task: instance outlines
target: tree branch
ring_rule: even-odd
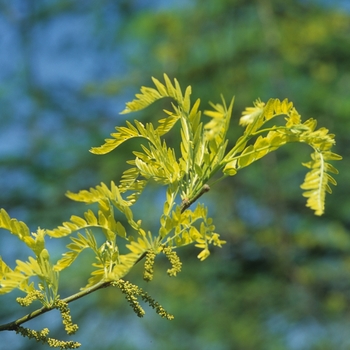
[[[55,309],[55,306],[45,306],[32,312],[16,320],[6,324],[0,325],[0,331],[4,331],[7,330],[11,331],[16,330],[18,326],[47,312]],[[86,289],[61,300],[67,303],[77,300],[87,295],[100,289],[108,287],[111,285],[111,281],[106,282],[102,282],[98,283],[92,287]]]
[[[191,206],[194,202],[198,200],[202,195],[210,190],[210,188],[208,184],[204,184],[201,189],[199,193],[195,196],[192,198],[183,200],[181,204],[181,213],[182,213]]]

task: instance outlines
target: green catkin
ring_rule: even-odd
[[[148,303],[156,312],[158,314],[163,318],[170,320],[174,319],[174,315],[170,314],[157,302],[149,295],[145,292],[142,292],[141,296],[142,300]]]
[[[24,298],[20,297],[16,298],[16,300],[21,306],[26,307],[36,300],[40,300],[40,301],[44,300],[44,296],[42,292],[37,290],[32,290],[34,291],[30,291]]]
[[[152,280],[153,278],[154,272],[153,268],[156,255],[154,251],[151,250],[147,252],[145,261],[144,266],[144,270],[143,279],[148,282]]]
[[[171,264],[172,268],[167,270],[167,274],[171,277],[173,277],[177,275],[177,273],[181,272],[182,264],[176,252],[170,247],[164,247],[163,250],[164,253],[168,259]]]
[[[137,299],[137,296],[140,296],[142,300],[148,303],[151,307],[155,309],[156,313],[160,315],[160,316],[169,320],[173,320],[174,316],[170,314],[157,302],[149,295],[145,292],[139,287],[127,281],[120,279],[120,280],[113,282],[112,285],[119,288],[126,298],[136,314],[140,317],[142,317],[145,315],[145,311],[143,309],[140,305]]]
[[[32,330],[24,327],[18,326],[16,329],[16,333],[22,334],[21,335],[30,339],[34,339],[38,342],[47,343],[50,347],[64,349],[76,349],[80,347],[81,345],[80,343],[72,341],[62,341],[55,339],[47,337],[48,333],[49,335],[49,330],[46,328],[42,329],[44,330],[38,331]]]
[[[62,322],[68,335],[71,335],[75,333],[78,329],[78,325],[72,323],[72,319],[70,314],[70,310],[67,303],[61,300],[56,300],[55,303],[55,308],[56,308],[60,311],[62,319]]]
[[[125,297],[129,304],[137,315],[139,317],[143,317],[145,314],[145,312],[139,303],[136,296],[141,294],[142,290],[138,287],[127,281],[122,280],[124,279],[119,279],[119,280],[112,283],[112,285],[118,287],[125,296]]]

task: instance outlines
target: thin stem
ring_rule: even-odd
[[[247,135],[243,135],[239,141],[226,155],[220,163],[220,165],[225,164],[229,162],[240,147],[252,137],[251,133]]]
[[[225,174],[224,174],[218,178],[212,182],[211,181],[211,186],[212,186],[217,183],[221,181],[227,177],[229,176]]]
[[[251,134],[252,138],[253,137],[260,134],[271,131],[285,130],[289,130],[290,129],[284,126],[275,126],[270,128],[261,129]],[[272,117],[274,118],[283,115],[287,115],[283,113],[284,114],[277,114]]]
[[[284,126],[280,126],[280,127],[267,128],[259,130],[253,133],[245,135],[240,142],[233,147],[226,155],[220,163],[220,165],[223,165],[231,161],[240,157],[241,155],[234,157],[233,157],[236,151],[240,146],[251,138],[263,133],[270,131],[287,130],[289,129]],[[247,153],[242,156],[249,154]]]

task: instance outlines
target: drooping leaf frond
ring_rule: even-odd
[[[122,224],[114,219],[114,216],[112,210],[105,211],[99,210],[97,216],[90,210],[84,213],[84,218],[75,215],[71,216],[70,221],[65,222],[60,226],[52,230],[47,230],[47,233],[49,236],[57,238],[66,236],[80,230],[94,228],[100,228],[104,233],[109,240],[114,240],[117,233],[120,237],[125,237],[126,231]]]
[[[188,112],[190,107],[190,102],[191,86],[187,87],[184,96],[180,86],[177,80],[174,78],[174,85],[166,74],[164,74],[165,85],[155,78],[151,77],[157,89],[146,87],[141,87],[141,94],[136,94],[136,99],[126,104],[126,108],[121,112],[123,114],[138,111],[147,107],[151,104],[158,100],[162,98],[169,97],[173,98],[183,109],[186,112]]]
[[[29,257],[29,261],[25,262],[18,260],[16,262],[16,266],[14,270],[9,267],[0,259],[0,273],[1,271],[0,280],[0,294],[10,293],[13,289],[19,289],[25,292],[29,292],[34,290],[34,284],[29,281],[30,277],[36,276],[42,274],[40,267],[36,259]]]
[[[89,190],[82,190],[77,193],[73,193],[69,191],[65,195],[72,200],[84,202],[88,204],[97,203],[103,200],[108,199],[113,202],[118,203],[121,207],[128,206],[128,203],[121,197],[120,192],[118,188],[112,180],[111,182],[110,190],[106,185],[107,184],[102,183],[94,188],[90,188]]]
[[[329,134],[328,129],[322,127],[316,130],[316,121],[313,119],[309,119],[300,126],[302,127],[294,129],[294,133],[298,133],[299,140],[308,144],[315,150],[311,155],[312,160],[302,164],[311,170],[306,175],[301,188],[305,190],[303,196],[307,197],[307,206],[314,210],[316,215],[322,215],[324,212],[326,192],[332,193],[330,186],[330,184],[336,185],[337,183],[330,173],[337,174],[338,170],[327,161],[329,161],[342,159],[342,157],[332,152],[331,150],[335,143],[334,136],[333,134]]]
[[[22,283],[18,282],[16,278],[16,281],[12,281],[12,277],[11,274],[13,274],[13,270],[0,258],[0,294],[4,294],[10,292],[19,285]],[[26,287],[28,287],[28,283],[27,282]],[[5,276],[10,276],[8,277]],[[23,288],[26,289],[28,288]]]
[[[86,230],[85,235],[78,233],[77,237],[71,237],[72,243],[67,245],[68,250],[57,263],[54,268],[55,270],[60,271],[70,266],[85,249],[91,249],[94,253],[97,261],[91,265],[95,268],[92,272],[88,282],[85,288],[91,287],[93,285],[102,281],[113,280],[121,277],[115,278],[113,271],[115,267],[120,265],[120,256],[118,247],[115,240],[111,241],[107,240],[100,246],[98,246],[97,242],[91,230]],[[131,265],[129,269],[133,266]]]
[[[84,202],[88,204],[99,203],[103,214],[107,219],[113,216],[113,212],[109,204],[110,203],[126,216],[126,217],[130,224],[133,220],[132,210],[128,207],[134,202],[127,201],[122,198],[120,191],[112,180],[110,189],[103,183],[102,183],[94,188],[90,188],[89,190],[82,190],[77,193],[67,192],[66,196],[67,195],[70,199]],[[140,191],[145,184],[144,182],[141,186]],[[123,190],[125,191],[129,188],[125,188]],[[51,233],[52,235],[52,231],[47,231]],[[139,196],[139,193],[135,194]],[[104,213],[105,210],[108,213]],[[100,218],[103,220],[103,217]]]
[[[88,230],[86,230],[85,236],[79,232],[76,237],[71,237],[72,243],[68,244],[67,247],[70,250],[63,254],[63,256],[56,264],[54,268],[56,271],[60,271],[70,266],[84,249],[90,248],[96,253],[98,253],[98,248],[96,240],[93,234]]]
[[[3,209],[0,210],[0,227],[9,231],[23,242],[24,242],[38,257],[45,246],[44,236],[46,235],[46,231],[39,228],[36,233],[31,233],[27,225],[23,222],[9,216],[7,212]]]
[[[31,248],[35,245],[33,237],[31,237],[30,231],[27,225],[23,222],[16,219],[10,217],[7,212],[3,209],[1,209],[0,212],[0,227],[9,231],[17,237]]]
[[[126,201],[129,206],[133,205],[136,202],[146,186],[149,180],[142,178],[140,171],[137,167],[133,167],[124,171],[121,177],[120,183],[118,187],[121,194],[122,193],[128,193],[126,197]],[[130,164],[134,164],[134,160],[127,162]]]
[[[326,192],[333,193],[329,184],[336,185],[337,183],[333,177],[329,173],[338,174],[338,170],[325,160],[341,160],[340,156],[331,152],[325,153],[315,151],[311,156],[312,160],[306,163],[301,163],[307,168],[311,169],[306,175],[303,183],[301,187],[304,191],[303,196],[307,198],[307,206],[314,210],[316,215],[321,215],[324,213]]]
[[[153,127],[150,123],[145,128],[143,124],[135,120],[135,127],[128,120],[125,127],[116,127],[117,133],[111,133],[112,139],[105,139],[105,143],[99,147],[94,147],[89,151],[95,154],[105,154],[113,150],[126,141],[132,138],[138,137],[142,137],[151,141],[150,139],[156,132],[159,137],[169,132],[183,113],[189,114],[190,110],[190,102],[191,88],[189,85],[183,94],[181,88],[176,78],[173,85],[172,83],[166,74],[164,74],[165,85],[155,78],[152,79],[157,89],[146,87],[141,87],[141,93],[136,95],[136,99],[126,104],[126,109],[120,113],[124,114],[140,110],[145,108],[156,101],[162,98],[168,97],[172,98],[177,102],[178,106],[172,105],[175,113],[171,112],[165,111],[169,116],[159,121],[159,125],[157,129],[153,131]]]
[[[146,128],[140,121],[134,120],[135,126],[127,120],[126,123],[127,126],[123,127],[116,127],[117,133],[111,133],[112,139],[105,139],[105,143],[102,146],[90,148],[91,153],[102,155],[110,152],[119,146],[123,143],[133,138],[144,138],[149,140],[154,134],[154,130],[150,130],[151,125],[147,123]]]
[[[167,133],[171,130],[178,120],[179,120],[180,116],[179,114],[172,114],[174,113],[168,112],[171,113],[167,118],[160,119],[159,122],[158,120],[159,125],[156,129],[156,133],[157,132],[159,136],[161,136]]]

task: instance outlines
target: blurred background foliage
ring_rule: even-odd
[[[344,160],[336,165],[341,173],[336,177],[339,185],[327,199],[325,216],[318,218],[307,208],[299,187],[307,170],[299,164],[308,160],[311,150],[301,145],[291,145],[269,156],[215,187],[203,199],[209,207],[219,232],[228,243],[201,264],[195,257],[198,252],[191,248],[179,252],[183,262],[183,272],[176,278],[168,278],[165,273],[167,261],[161,259],[157,262],[155,281],[147,284],[141,280],[142,266],[138,266],[129,276],[131,281],[141,285],[175,316],[175,321],[164,321],[147,308],[144,319],[138,319],[117,290],[102,290],[71,305],[73,320],[81,326],[75,339],[83,343],[82,349],[129,349],[304,350],[348,349],[350,318],[350,218],[350,175],[346,168],[349,160],[350,104],[350,9],[348,1],[295,0],[180,0],[174,1],[156,0],[84,1],[62,0],[0,1],[0,124],[0,205],[13,216],[28,223],[32,229],[54,227],[73,214],[83,212],[86,208],[65,198],[65,190],[75,191],[112,180],[117,181],[135,144],[131,142],[117,152],[101,157],[90,154],[87,149],[101,144],[115,126],[123,124],[124,118],[119,113],[142,85],[151,85],[151,75],[161,80],[163,72],[178,79],[183,87],[193,85],[193,100],[200,96],[203,110],[208,107],[208,101],[219,102],[221,92],[228,101],[235,94],[236,100],[230,136],[232,143],[241,132],[238,122],[241,111],[259,97],[263,100],[274,97],[291,99],[304,119],[313,118],[336,134],[337,144],[334,152],[342,154]],[[87,254],[62,276],[61,297],[77,292],[89,273],[91,256]],[[151,228],[157,229],[162,192],[154,187],[141,198],[138,215],[148,219]],[[9,233],[0,231],[1,256],[11,265],[18,256],[26,259],[28,253]],[[8,322],[28,311],[14,304],[14,294],[1,299],[0,323]],[[50,327],[52,336],[62,336],[59,315],[52,311],[27,325],[36,328]],[[9,332],[0,333],[1,344],[11,344],[11,349],[31,349],[35,344]],[[153,122],[163,116],[161,110],[169,101],[163,101],[144,111],[129,117]],[[64,243],[49,241],[50,247],[59,257]]]

